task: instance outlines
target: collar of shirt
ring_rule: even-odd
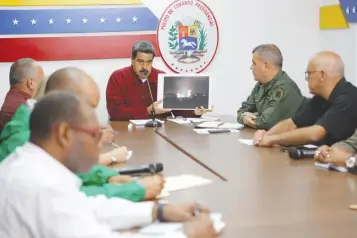
[[[74,185],[78,188],[80,187],[82,183],[80,179],[72,172],[61,163],[41,148],[38,146],[28,141],[23,147],[16,148],[15,156],[18,158],[23,158],[23,163],[27,163],[30,156],[34,159],[28,163],[38,164],[42,164],[40,165],[47,169],[46,170],[54,176],[60,176],[62,184],[68,184],[69,186]],[[46,175],[41,175],[44,176]]]
[[[344,77],[339,80],[339,81],[335,86],[330,95],[328,99],[329,102],[333,102],[341,93],[341,90],[344,90],[345,85],[347,85],[347,81]],[[349,85],[348,86],[349,88]]]
[[[33,97],[29,94],[24,92],[19,90],[20,89],[12,88],[9,90],[10,95],[11,94],[18,94],[18,95],[23,97],[24,99],[25,97],[25,100],[31,99]]]

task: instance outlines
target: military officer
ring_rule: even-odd
[[[269,129],[280,121],[291,117],[305,100],[300,90],[294,81],[282,70],[283,58],[281,52],[278,47],[272,44],[264,44],[256,47],[252,52],[253,56],[251,69],[253,73],[254,77],[257,82],[250,95],[246,101],[242,103],[241,107],[237,113],[237,121],[249,127],[260,129]]]

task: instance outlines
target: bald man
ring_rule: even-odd
[[[309,62],[305,73],[310,93],[314,94],[314,97],[306,103],[304,107],[300,110],[292,117],[279,123],[268,131],[260,130],[254,134],[253,141],[256,146],[293,145],[315,144],[316,145],[331,145],[339,141],[344,140],[351,136],[357,127],[357,88],[346,80],[344,76],[344,65],[339,55],[333,52],[326,51],[315,54]]]
[[[83,183],[81,190],[89,196],[101,194],[111,197],[119,197],[134,201],[148,200],[156,197],[161,191],[163,184],[162,178],[156,176],[137,180],[123,176],[118,176],[118,173],[104,166],[94,166],[89,173],[82,174],[78,174]],[[58,70],[51,75],[47,82],[45,92],[46,94],[52,91],[66,90],[74,92],[85,100],[93,107],[97,106],[99,99],[99,90],[96,84],[91,77],[81,70],[77,68],[70,67]],[[10,122],[6,124],[5,128],[0,137],[0,162],[18,147],[26,143],[29,139],[30,134],[29,123],[30,112],[35,104],[31,101],[24,105],[20,106]],[[118,183],[124,183],[119,185]]]

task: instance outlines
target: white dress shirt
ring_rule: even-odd
[[[109,199],[102,195],[94,197],[88,197],[78,189],[81,185],[80,179],[63,165],[33,143],[28,143],[20,147],[0,164],[0,238],[70,238],[79,237],[92,238],[131,237],[143,237],[136,234],[127,234],[114,232],[114,230],[131,228],[148,224],[152,222],[152,214],[153,202],[135,203],[118,198]]]

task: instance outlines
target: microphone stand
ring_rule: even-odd
[[[148,121],[145,125],[145,127],[151,127],[156,129],[157,128],[162,126],[162,124],[161,122],[156,120],[156,115],[154,105],[154,101],[151,89],[149,82],[149,78],[148,77],[146,81],[147,83],[151,99],[152,104],[150,105],[152,106],[150,114],[151,120],[152,121]],[[145,69],[143,69],[142,71],[147,77],[148,75],[148,71]]]

